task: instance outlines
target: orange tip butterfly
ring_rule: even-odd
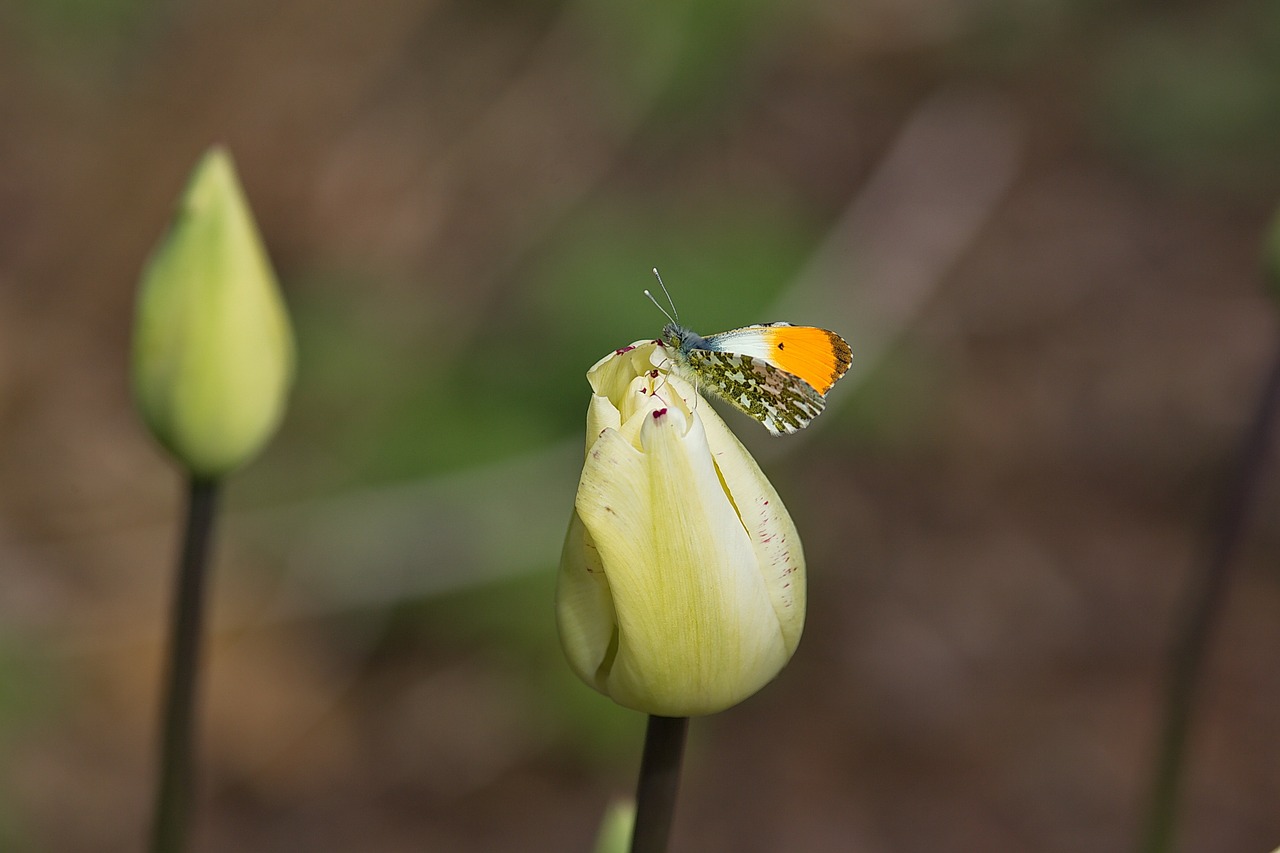
[[[847,343],[836,333],[823,329],[780,322],[748,326],[704,337],[679,324],[675,306],[656,269],[652,270],[671,306],[671,313],[661,306],[648,290],[643,291],[669,320],[657,342],[670,351],[673,365],[700,390],[709,390],[763,425],[773,435],[795,433],[809,424],[825,408],[825,395],[849,367],[853,356]]]

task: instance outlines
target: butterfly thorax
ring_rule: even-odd
[[[706,339],[691,330],[674,323],[669,323],[663,328],[660,339],[664,344],[674,349],[680,354],[686,354],[692,349],[707,349]]]

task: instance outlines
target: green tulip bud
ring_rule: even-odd
[[[648,340],[605,357],[587,373],[594,392],[588,412],[588,449],[557,580],[557,620],[563,648],[574,672],[589,685],[625,707],[660,716],[679,717],[718,712],[755,693],[785,666],[799,642],[805,614],[805,571],[801,543],[787,511],[754,460],[710,406],[683,378],[668,372],[671,359]]]
[[[197,478],[212,480],[240,466],[261,449],[280,423],[293,373],[294,345],[286,308],[229,154],[217,147],[206,154],[194,171],[168,234],[155,250],[143,274],[139,290],[133,342],[133,378],[136,401],[145,422],[157,439]]]

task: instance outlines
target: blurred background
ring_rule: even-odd
[[[201,794],[196,851],[586,851],[606,803],[633,788],[644,721],[576,682],[560,656],[553,621],[554,574],[581,458],[587,368],[612,348],[656,334],[664,320],[640,293],[659,266],[686,323],[704,333],[777,318],[832,327],[852,343],[855,365],[811,430],[786,440],[728,414],[787,502],[808,551],[811,606],[804,642],[780,679],[737,708],[693,723],[675,851],[1120,851],[1132,849],[1140,824],[1173,622],[1235,447],[1277,346],[1276,310],[1259,284],[1259,241],[1280,195],[1280,7],[1267,1],[1163,4],[1085,0],[835,0],[612,3],[595,0],[258,1],[11,0],[0,9],[0,850],[137,851],[150,816],[162,634],[180,518],[181,479],[144,433],[131,408],[125,367],[136,278],[197,158],[213,142],[229,146],[281,277],[300,340],[300,374],[287,422],[267,453],[230,484],[217,556],[201,728]],[[1268,851],[1280,842],[1280,465],[1264,484],[1204,685],[1183,812],[1184,851]]]

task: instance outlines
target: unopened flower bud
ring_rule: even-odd
[[[133,380],[137,404],[150,431],[195,477],[210,479],[228,473],[255,455],[272,435],[282,418],[293,373],[294,346],[286,308],[229,155],[217,147],[208,152],[195,169],[169,231],[153,253],[140,283],[133,341]]]
[[[650,340],[618,351],[597,363],[587,375],[594,391],[588,413],[588,447],[572,518],[563,551],[557,586],[557,615],[562,645],[573,670],[589,685],[624,706],[650,714],[675,717],[714,713],[742,701],[773,679],[790,658],[800,639],[805,613],[804,559],[799,538],[785,507],[753,459],[711,407],[682,378],[668,372],[671,360]]]

